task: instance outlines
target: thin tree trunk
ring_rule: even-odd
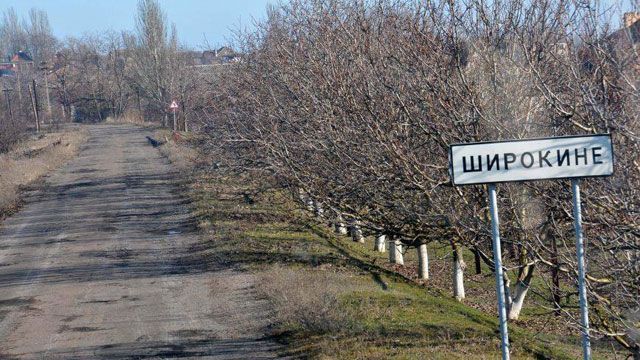
[[[419,267],[418,268],[418,272],[419,278],[425,280],[429,279],[429,261],[428,257],[427,244],[423,243],[417,247]]]
[[[45,92],[47,108],[47,112],[49,119],[50,120],[51,120],[52,112],[49,89],[48,81],[47,77],[47,69],[45,69],[44,72],[44,78]]]
[[[302,188],[298,188],[298,197],[299,201],[303,204],[306,204],[306,199],[307,197],[305,192]]]
[[[402,251],[402,244],[399,239],[393,240],[393,239],[389,241],[389,258],[391,263],[399,264],[400,265],[404,265],[404,263]]]
[[[528,265],[523,267],[519,275],[517,285],[516,283],[515,293],[510,302],[508,317],[509,320],[516,320],[519,318],[526,295],[530,287],[531,278],[532,278],[535,267],[535,265]]]
[[[349,227],[350,232],[352,240],[355,242],[363,243],[365,242],[363,234],[357,220],[352,220]]]
[[[36,133],[40,131],[40,125],[37,107],[35,88],[35,80],[33,83],[33,89],[30,85],[28,88],[32,106],[34,117],[36,129]]]
[[[322,218],[324,215],[324,209],[321,202],[317,201],[315,201],[313,202],[314,208],[314,212],[316,216]]]
[[[482,274],[481,261],[481,257],[479,251],[479,249],[475,248],[474,253],[475,272],[478,275]]]
[[[346,235],[348,234],[348,230],[344,222],[342,215],[338,213],[336,217],[335,223],[334,225],[335,229],[335,233],[339,234],[340,235]]]
[[[386,251],[385,247],[386,247],[387,236],[382,234],[376,237],[375,246],[374,250],[378,252],[384,252]]]
[[[184,100],[182,101],[181,102],[182,112],[183,120],[183,124],[184,132],[187,133],[188,131],[188,117],[186,107]]]
[[[453,293],[456,300],[461,301],[465,298],[464,277],[464,270],[466,266],[464,262],[461,250],[456,244],[453,244]]]
[[[509,320],[517,320],[521,311],[524,300],[530,286],[524,286],[518,282],[515,289],[515,296],[513,296],[510,302],[508,317]]]

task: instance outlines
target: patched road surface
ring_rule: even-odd
[[[204,246],[197,234],[194,222],[174,169],[145,139],[150,130],[124,125],[89,126],[90,139],[82,148],[78,157],[46,178],[44,185],[28,192],[24,209],[0,224],[0,359],[264,359],[277,357],[278,345],[263,338],[267,324],[265,304],[255,298],[252,276],[216,265],[202,255]]]

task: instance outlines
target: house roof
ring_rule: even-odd
[[[640,42],[640,21],[636,21],[629,26],[618,30],[607,37],[610,43],[614,46],[616,50],[628,49],[632,48]]]
[[[229,47],[225,46],[223,46],[217,50],[217,56],[235,56],[237,55],[234,50]]]
[[[11,62],[15,63],[16,62],[33,62],[33,60],[26,52],[22,51],[17,51],[19,52],[15,53],[11,59]]]

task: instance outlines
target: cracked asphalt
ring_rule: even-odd
[[[265,338],[265,328],[269,325],[267,305],[255,295],[253,276],[213,263],[203,256],[204,245],[199,237],[176,171],[145,139],[152,130],[126,125],[97,125],[88,127],[91,136],[77,157],[65,166],[46,177],[43,184],[27,191],[23,209],[0,224],[0,359],[268,359],[277,357],[279,345]]]

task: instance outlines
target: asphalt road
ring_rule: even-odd
[[[89,126],[90,139],[73,161],[45,178],[45,184],[27,192],[25,205],[21,211],[0,224],[0,359],[146,359],[153,358],[240,359],[274,358],[279,346],[263,338],[263,329],[267,326],[266,305],[255,297],[252,276],[219,266],[201,255],[204,245],[198,237],[191,214],[174,169],[146,140],[149,130],[123,125]]]

